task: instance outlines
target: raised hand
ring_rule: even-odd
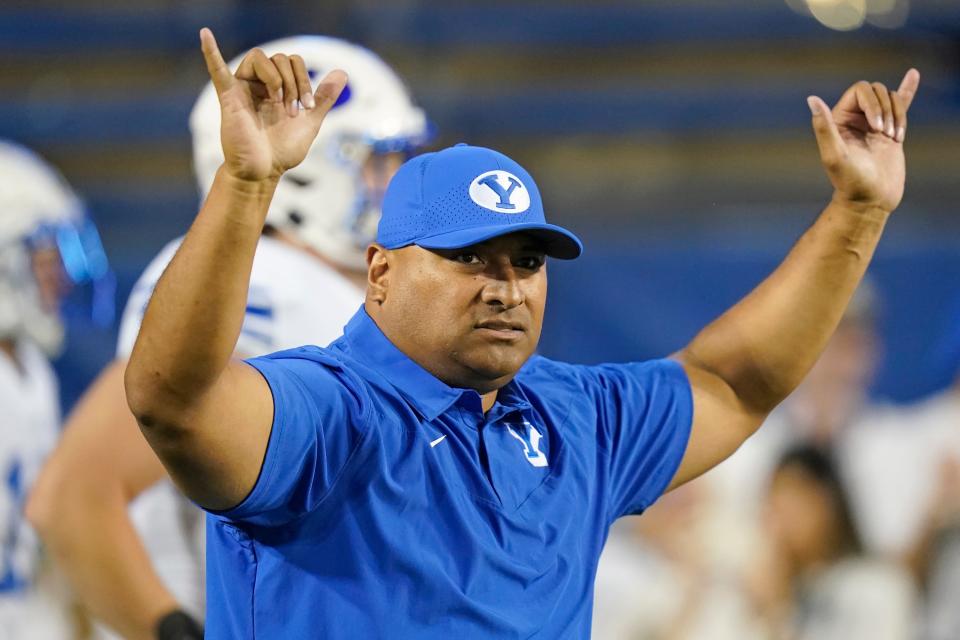
[[[235,74],[231,73],[220,52],[212,32],[206,28],[200,31],[201,47],[208,71],[219,98],[221,109],[221,140],[225,157],[224,168],[232,177],[250,181],[279,178],[282,173],[302,161],[316,137],[323,119],[338,98],[348,78],[343,71],[334,70],[325,75],[314,94],[302,57],[294,55],[277,54],[269,58],[259,49],[253,49],[244,57]]]
[[[815,96],[808,98],[822,163],[835,190],[834,199],[855,206],[880,209],[888,213],[897,207],[903,196],[905,177],[905,165],[903,147],[907,124],[907,114],[918,87],[920,76],[918,70],[910,69],[905,75],[897,91],[891,91],[881,83],[858,82],[849,88],[831,111],[823,100]]]

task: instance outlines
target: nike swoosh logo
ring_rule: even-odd
[[[430,447],[434,447],[444,440],[446,437],[446,435],[443,435],[438,438],[430,442]]]

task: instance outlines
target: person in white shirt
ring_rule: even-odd
[[[315,82],[333,67],[347,69],[351,79],[303,163],[283,177],[272,203],[253,266],[244,321],[236,352],[244,357],[307,344],[325,345],[341,334],[342,327],[362,303],[365,266],[363,252],[376,229],[382,195],[390,178],[406,157],[428,141],[431,131],[423,111],[416,107],[402,81],[378,56],[361,47],[341,40],[317,36],[299,36],[270,42],[260,47],[283,72],[282,96],[288,110],[313,106],[298,104],[293,68],[304,68]],[[179,245],[180,238],[167,245],[149,265],[133,289],[122,319],[116,359],[100,376],[70,416],[64,440],[48,464],[30,500],[29,514],[91,614],[127,638],[201,638],[204,601],[202,519],[200,511],[180,495],[142,436],[126,404],[122,381],[124,369],[152,290]],[[204,195],[223,161],[219,132],[220,112],[215,91],[209,83],[198,99],[190,118],[197,183]]]
[[[939,359],[940,378],[952,381],[945,389],[903,409],[897,423],[898,429],[892,430],[875,466],[886,466],[886,474],[876,476],[887,496],[878,526],[900,532],[895,550],[901,554],[923,588],[926,598],[917,637],[927,640],[947,640],[960,637],[960,609],[956,606],[960,595],[960,299],[956,299],[948,319],[950,323],[946,336],[937,345],[934,358]]]
[[[58,172],[32,151],[13,143],[0,141],[0,600],[0,640],[52,640],[70,638],[73,632],[67,609],[65,589],[45,561],[36,536],[23,515],[24,504],[43,463],[55,445],[60,432],[59,388],[49,359],[61,352],[65,333],[61,315],[62,300],[72,287],[106,273],[107,267],[94,226],[87,220],[80,200]],[[78,241],[82,235],[96,246],[97,254],[88,253]]]
[[[912,638],[917,593],[908,572],[895,562],[872,555],[863,546],[840,473],[829,452],[808,444],[793,447],[786,451],[777,463],[764,502],[764,529],[767,535],[768,553],[758,549],[754,556],[753,581],[748,589],[758,616],[772,637],[796,638],[802,640],[905,640]]]

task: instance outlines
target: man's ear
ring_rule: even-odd
[[[368,269],[367,280],[368,300],[381,304],[386,300],[389,278],[390,262],[389,257],[390,252],[381,245],[374,243],[367,247],[366,258]]]

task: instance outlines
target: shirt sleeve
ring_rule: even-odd
[[[338,361],[314,347],[304,347],[246,361],[266,379],[273,395],[274,413],[271,433],[258,480],[248,496],[233,509],[211,513],[222,518],[264,526],[280,525],[318,508],[335,485],[359,447],[366,432],[368,400],[361,380],[345,370]]]
[[[609,520],[613,521],[620,516],[641,513],[660,497],[677,471],[686,449],[692,423],[693,407],[691,388],[682,366],[675,361],[665,359],[639,363],[591,367],[597,386],[597,402],[599,414],[598,437],[599,447],[607,453],[605,480]]]
[[[257,285],[257,282],[272,282],[260,275],[261,263],[255,260],[244,319],[235,352],[243,356],[255,356],[272,352],[282,347],[295,345],[288,343],[282,344],[278,330],[278,306],[275,293],[276,286]],[[181,239],[176,239],[162,249],[144,271],[132,289],[123,313],[119,329],[116,353],[117,358],[128,358],[136,340],[149,301],[160,278],[181,244]]]
[[[130,293],[121,318],[118,337],[116,354],[117,358],[128,358],[136,341],[146,308],[155,287],[164,270],[171,260],[180,244],[180,238],[169,243],[159,252],[141,274]]]
[[[234,351],[242,356],[253,356],[271,352],[276,349],[275,310],[268,291],[251,289],[240,334]],[[121,321],[118,337],[116,356],[122,358],[129,358],[140,329],[146,309],[158,280],[138,282],[131,293]]]

